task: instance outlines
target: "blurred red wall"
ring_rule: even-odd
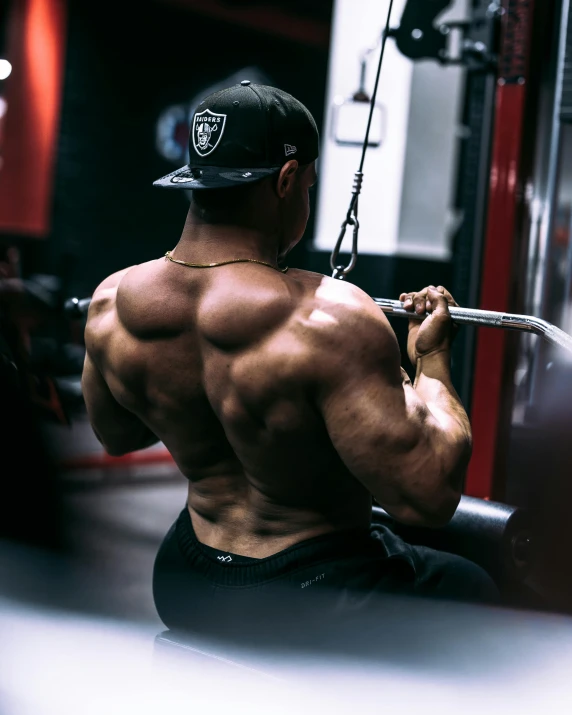
[[[7,58],[13,65],[12,75],[4,82],[4,97],[8,105],[3,128],[3,162],[0,171],[0,231],[42,237],[49,233],[50,225],[52,189],[63,81],[66,34],[66,0],[13,0],[8,29]]]

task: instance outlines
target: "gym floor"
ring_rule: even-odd
[[[140,482],[74,485],[66,490],[63,504],[66,515],[66,536],[70,547],[66,556],[54,555],[19,546],[4,544],[0,550],[0,581],[3,595],[36,605],[145,623],[159,631],[162,627],[154,608],[152,594],[152,572],[155,555],[164,536],[185,503],[186,487],[182,477],[157,477]]]
[[[152,573],[154,561],[159,545],[185,503],[186,487],[181,478],[180,482],[143,484],[136,486],[108,486],[68,494],[65,501],[71,515],[69,522],[69,536],[81,556],[81,565],[88,568],[93,581],[89,591],[82,589],[76,594],[77,606],[132,620],[159,621],[152,599]]]

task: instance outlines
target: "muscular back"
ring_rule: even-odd
[[[384,315],[367,295],[352,285],[295,269],[286,275],[269,268],[249,263],[202,270],[192,269],[159,260],[123,271],[104,282],[93,297],[86,331],[87,359],[82,382],[92,425],[109,452],[120,453],[141,448],[157,438],[162,440],[189,481],[189,508],[198,539],[211,546],[245,555],[264,557],[305,539],[339,529],[366,527],[370,521],[371,495],[395,517],[410,524],[446,524],[458,504],[463,476],[470,456],[470,425],[450,381],[447,355],[440,350],[419,360],[416,390],[401,369],[397,341]],[[445,325],[449,319],[446,299],[436,291],[432,326]]]
[[[322,352],[334,358],[336,318],[330,306],[347,304],[346,311],[362,299],[358,290],[315,274],[295,270],[286,276],[266,267],[244,264],[204,270],[195,270],[158,260],[129,269],[103,284],[94,297],[86,334],[88,351],[117,402],[140,419],[167,447],[189,482],[189,506],[199,538],[210,545],[240,553],[270,554],[300,540],[341,528],[365,527],[369,522],[372,502],[368,490],[350,473],[333,446],[318,402],[316,376],[324,369]]]

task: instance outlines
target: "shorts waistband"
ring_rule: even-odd
[[[375,543],[368,529],[337,531],[300,542],[284,550],[265,558],[246,563],[235,562],[229,563],[221,563],[199,542],[194,531],[189,511],[185,507],[178,518],[175,527],[177,541],[180,549],[189,564],[197,572],[219,585],[237,587],[254,585],[280,578],[314,564],[327,561],[339,560],[365,554],[374,549],[379,553],[379,543]]]

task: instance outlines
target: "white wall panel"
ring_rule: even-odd
[[[332,136],[333,109],[336,98],[348,98],[357,90],[359,77],[360,59],[364,51],[375,44],[384,27],[390,0],[336,0],[333,23],[325,124],[322,135],[322,152],[318,167],[319,177],[318,211],[315,247],[322,250],[330,250],[334,246],[350,200],[354,174],[359,165],[360,149],[356,147],[338,146]],[[385,139],[379,148],[369,148],[366,160],[364,185],[359,207],[361,252],[373,254],[393,254],[397,249],[409,110],[412,63],[398,52],[394,42],[390,39],[387,44],[378,97],[386,109]],[[366,89],[372,93],[380,49],[370,55]],[[392,25],[398,25],[404,6],[404,0],[397,0],[394,4]],[[365,135],[365,123],[361,135]]]
[[[366,159],[364,185],[360,206],[360,252],[366,254],[398,254],[418,258],[444,260],[450,257],[450,237],[457,218],[452,210],[458,145],[458,125],[462,96],[464,71],[457,67],[444,68],[431,59],[414,63],[401,55],[390,37],[388,41],[382,72],[378,100],[386,109],[384,141],[379,148],[369,148]],[[336,0],[332,35],[326,117],[322,137],[322,154],[319,164],[319,197],[315,241],[315,248],[330,251],[335,243],[350,200],[354,173],[359,165],[361,148],[337,145],[332,134],[335,101],[349,98],[358,88],[360,59],[364,51],[375,44],[385,24],[390,0]],[[458,20],[468,17],[468,0],[456,0],[438,20]],[[366,89],[372,93],[380,49],[370,55]],[[399,26],[405,0],[397,0],[394,4],[391,27]],[[363,125],[355,128],[357,136],[365,136],[365,111]],[[350,247],[349,230],[344,248]]]

